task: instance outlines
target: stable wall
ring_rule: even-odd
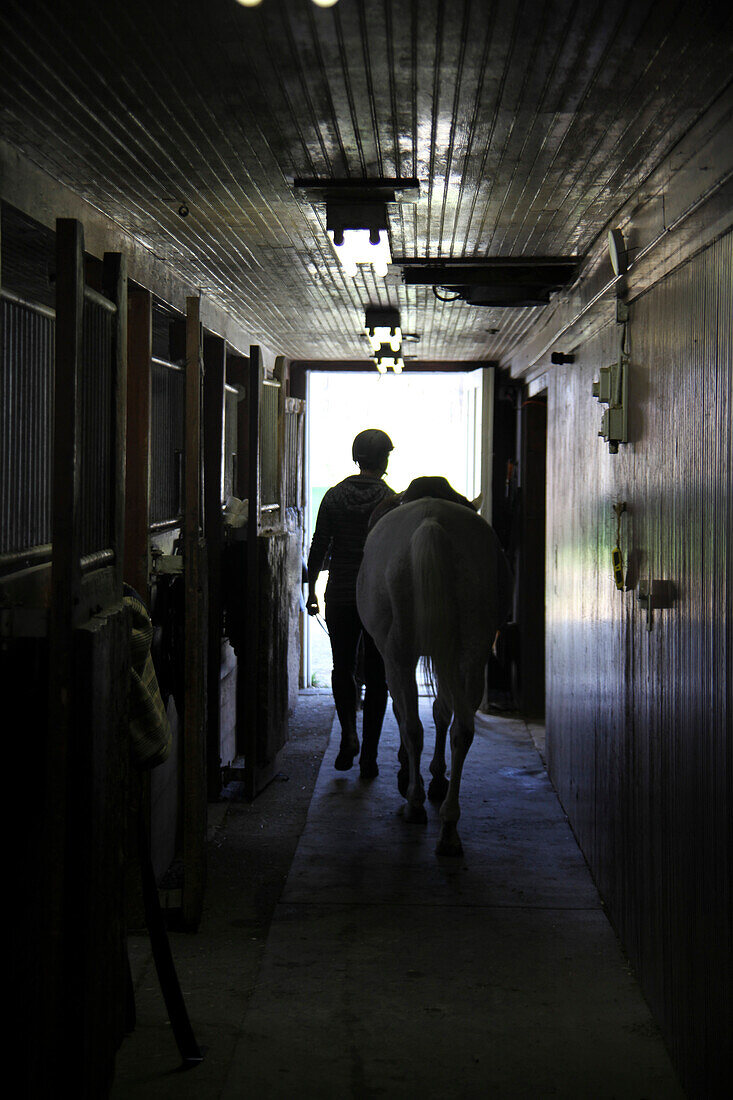
[[[592,382],[617,355],[617,330],[614,322],[574,350],[575,362],[548,372],[546,669],[548,762],[550,774],[691,1097],[727,1095],[731,1080],[731,916],[733,716],[733,376],[731,338],[733,236],[727,234],[630,303],[630,443],[613,456],[598,434],[602,409],[592,395]],[[676,592],[672,608],[654,611],[650,630],[637,594],[640,580],[670,580]],[[610,561],[617,528],[612,502],[625,500],[628,510],[620,524],[629,590],[616,591]]]

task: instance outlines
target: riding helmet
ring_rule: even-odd
[[[352,459],[362,467],[376,469],[386,460],[390,452],[394,449],[390,437],[381,429],[372,428],[361,431],[354,439],[352,449]]]

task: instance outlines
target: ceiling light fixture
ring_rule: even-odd
[[[313,0],[314,4],[322,8],[327,8],[335,5],[339,0]],[[236,0],[236,2],[245,7],[254,7],[259,6],[262,0]]]
[[[402,372],[404,364],[401,354],[395,352],[391,352],[387,349],[382,349],[385,354],[378,354],[373,357],[377,369],[381,374],[385,374],[390,367],[396,375]]]
[[[372,350],[375,355],[379,354],[381,348],[385,347],[392,351],[397,352],[401,351],[402,337],[400,325],[400,315],[398,310],[393,308],[367,307],[365,314],[365,328]]]
[[[367,307],[365,314],[365,330],[372,352],[372,357],[379,372],[383,375],[390,368],[396,373],[401,373],[403,368],[402,349],[402,336],[399,311],[391,307]]]
[[[327,204],[327,232],[346,274],[353,278],[357,273],[357,265],[372,265],[377,276],[384,277],[392,260],[387,229],[386,204],[364,204],[359,206],[335,202]]]
[[[326,231],[347,276],[355,277],[359,265],[371,265],[377,276],[384,278],[392,261],[388,231],[387,203],[415,202],[419,194],[419,182],[415,179],[342,180],[296,179],[293,185],[311,203],[326,203]]]

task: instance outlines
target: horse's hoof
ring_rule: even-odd
[[[412,805],[408,803],[404,812],[404,818],[406,822],[414,824],[423,824],[427,823],[427,814],[423,805]]]
[[[369,780],[376,778],[379,774],[379,768],[376,760],[360,760],[360,776],[362,779]]]
[[[446,835],[442,831],[436,847],[436,854],[442,856],[456,858],[463,855],[463,850],[461,842],[457,833],[454,829]]]
[[[433,803],[443,803],[448,790],[448,781],[444,778],[433,778],[430,783],[428,788],[427,797]]]
[[[357,741],[356,746],[346,746],[342,743],[335,761],[334,766],[336,770],[345,771],[351,769],[353,765],[354,759],[359,752],[359,745]]]

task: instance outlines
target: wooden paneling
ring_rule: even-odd
[[[615,324],[576,351],[576,364],[553,369],[549,380],[547,582],[547,700],[548,752],[551,775],[691,1096],[725,1096],[731,1080],[731,843],[733,520],[731,302],[733,237],[728,235],[631,304],[630,443],[613,456],[597,434],[602,408],[591,395],[592,380],[615,357]],[[651,631],[637,598],[639,581],[671,581],[676,594],[672,608],[654,611]],[[616,531],[613,501],[628,503],[620,528],[630,590],[618,593],[613,584],[610,555]]]

